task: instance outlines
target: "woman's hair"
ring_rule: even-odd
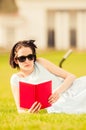
[[[16,64],[15,59],[16,56],[18,51],[21,47],[28,47],[33,51],[31,52],[35,55],[34,59],[34,63],[36,60],[36,49],[38,47],[34,44],[35,40],[31,40],[27,41],[29,40],[23,40],[25,41],[20,41],[15,44],[12,49],[10,55],[10,61],[9,62],[12,68],[19,68],[18,64]]]

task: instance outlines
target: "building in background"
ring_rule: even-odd
[[[70,48],[74,48],[80,50],[86,50],[86,0],[16,0],[19,9],[19,13],[17,17],[13,17],[12,15],[12,19],[8,18],[8,21],[4,20],[4,22],[0,22],[3,24],[0,24],[0,38],[1,36],[0,42],[0,46],[2,46],[6,47],[6,45],[11,45],[8,47],[10,47],[16,42],[19,40],[29,39],[33,39],[36,40],[37,45],[40,49],[53,48],[57,49],[58,50],[66,50]],[[3,42],[3,46],[2,44]]]

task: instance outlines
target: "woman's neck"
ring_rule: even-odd
[[[32,69],[27,71],[28,70],[24,71],[26,70],[22,70],[17,74],[21,77],[26,77],[30,75],[34,70],[34,66]]]

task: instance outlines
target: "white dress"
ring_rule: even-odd
[[[58,102],[56,102],[50,107],[49,107],[46,109],[48,113],[71,113],[69,114],[74,113],[86,113],[86,76],[82,76],[84,77],[77,78],[66,92],[63,93],[57,101]],[[42,66],[37,62],[35,62],[35,68],[33,72],[28,76],[24,78],[21,78],[19,77],[15,74],[13,74],[10,81],[11,85],[11,87],[14,86],[19,86],[19,81],[21,81],[29,83],[33,83],[35,84],[47,81],[52,80],[52,90],[54,91],[56,88],[60,86],[60,84],[65,80],[51,73]]]

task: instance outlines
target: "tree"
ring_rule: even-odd
[[[17,5],[16,4],[15,0],[0,0],[0,13],[17,13],[18,9]]]

